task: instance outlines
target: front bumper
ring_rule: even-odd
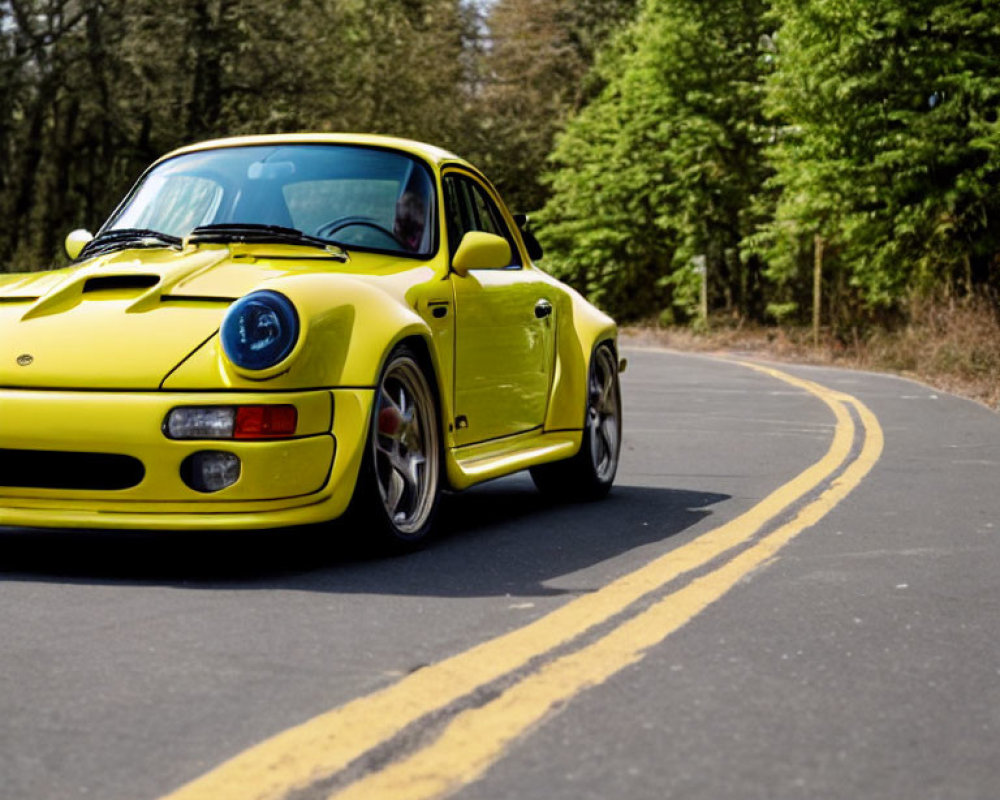
[[[124,489],[39,488],[30,486],[0,486],[0,525],[66,528],[188,529],[252,529],[316,523],[341,515],[349,503],[357,477],[374,391],[367,388],[289,393],[202,392],[198,393],[0,390],[0,451],[45,451],[116,454],[140,460],[145,472],[138,484]],[[293,404],[298,410],[297,436],[293,439],[253,441],[219,440],[171,440],[161,432],[168,411],[177,406],[264,404]],[[242,462],[240,478],[234,485],[210,495],[189,488],[181,478],[181,462],[201,449],[234,452]]]

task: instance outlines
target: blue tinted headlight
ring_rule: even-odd
[[[227,357],[238,367],[249,370],[263,370],[278,364],[287,357],[294,347],[299,335],[299,322],[295,307],[284,295],[271,291],[260,291],[245,296],[232,305],[223,321],[220,332],[223,349]]]

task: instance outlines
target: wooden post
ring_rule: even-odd
[[[699,255],[694,257],[693,261],[696,273],[700,275],[700,284],[699,315],[702,325],[707,328],[708,320],[708,290],[707,259],[705,255]]]
[[[814,274],[813,297],[813,317],[812,321],[813,331],[813,341],[814,347],[818,347],[819,339],[822,286],[822,269],[824,250],[824,240],[821,235],[817,233],[814,238]]]

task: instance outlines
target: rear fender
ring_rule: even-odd
[[[613,320],[593,306],[574,290],[567,288],[567,303],[558,318],[556,357],[550,400],[546,417],[545,430],[550,431],[582,429],[585,421],[587,381],[591,358],[598,345],[606,341],[611,342],[614,347],[617,337],[617,328]]]

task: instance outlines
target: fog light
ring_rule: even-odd
[[[235,454],[218,451],[200,451],[189,456],[181,463],[180,474],[185,484],[196,491],[207,493],[216,492],[231,486],[239,479],[241,471],[241,461]]]

